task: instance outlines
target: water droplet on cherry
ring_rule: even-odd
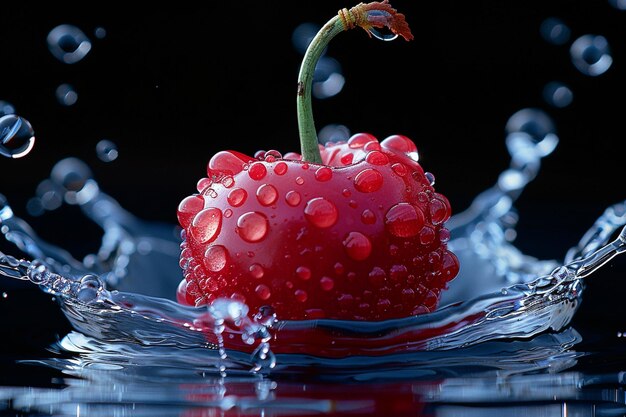
[[[255,288],[255,292],[258,297],[262,300],[266,300],[270,298],[271,294],[270,288],[263,284],[260,284]]]
[[[215,239],[221,230],[222,216],[221,210],[212,207],[204,209],[197,213],[192,222],[191,227],[191,232],[194,238],[200,243],[207,243]]]
[[[262,240],[267,234],[269,229],[268,220],[264,214],[257,212],[248,212],[238,217],[236,231],[242,239],[253,243]]]
[[[347,236],[343,242],[344,247],[348,256],[354,260],[360,261],[365,259],[370,256],[372,250],[372,246],[371,242],[368,237],[363,234],[359,232],[350,232]]]
[[[301,185],[304,184],[304,179],[302,177],[298,176],[295,180],[295,181],[297,185]]]
[[[388,156],[381,152],[377,150],[372,150],[367,154],[365,159],[367,163],[374,165],[382,166],[388,164],[389,160]],[[374,142],[379,146],[377,147],[380,147],[378,143]]]
[[[284,161],[279,161],[279,162],[275,164],[273,169],[275,174],[279,175],[283,175],[288,171],[288,167],[287,163],[283,162]]]
[[[372,141],[374,141],[377,139],[373,135],[365,133],[357,133],[349,138],[347,144],[350,149],[355,149],[362,148],[366,144]]]
[[[267,169],[263,162],[255,162],[250,165],[248,170],[248,174],[251,179],[255,180],[259,180],[263,179],[266,175],[267,173]]]
[[[366,168],[357,174],[354,180],[354,185],[357,190],[365,193],[377,191],[379,189],[380,189],[383,183],[383,177],[381,173],[377,170],[372,168]]]
[[[329,277],[325,276],[320,279],[320,287],[325,291],[329,291],[333,289],[334,287],[334,280]]]
[[[293,207],[297,206],[301,201],[301,195],[296,191],[292,191],[294,190],[288,192],[285,196],[285,201],[286,199],[287,204]]]
[[[417,235],[423,226],[424,224],[424,214],[420,209],[408,203],[398,203],[390,208],[385,215],[385,223],[388,230],[391,234],[397,237],[411,237]]]
[[[257,189],[256,194],[258,200],[261,205],[265,206],[269,206],[273,204],[277,201],[278,197],[278,191],[273,185],[269,184],[263,184]]]
[[[228,254],[227,250],[224,246],[220,245],[213,245],[209,246],[205,252],[204,264],[209,271],[214,272],[218,272],[222,271],[225,267],[227,263]]]
[[[315,177],[318,181],[323,182],[330,180],[332,177],[332,171],[329,167],[323,166],[322,166],[315,171]]]
[[[311,278],[312,273],[310,269],[310,268],[304,266],[301,266],[297,267],[295,272],[296,272],[297,277],[303,280],[307,280]]]
[[[338,213],[334,204],[330,201],[322,197],[318,197],[308,201],[304,209],[305,218],[313,225],[320,228],[326,228],[335,224],[338,217]]]
[[[250,265],[249,270],[248,268],[250,275],[254,278],[259,279],[263,277],[265,272],[262,266],[258,264],[254,264]]]
[[[230,205],[234,207],[238,207],[242,205],[245,201],[247,197],[247,193],[245,189],[239,188],[235,188],[230,191],[227,197],[227,200]]]
[[[361,221],[365,224],[374,224],[376,220],[376,216],[375,215],[371,210],[367,209],[366,209],[362,212],[361,217]]]
[[[180,224],[183,228],[187,228],[197,213],[201,211],[204,207],[204,200],[201,196],[197,195],[193,195],[185,198],[180,202],[178,207],[177,214],[178,220]]]
[[[307,301],[308,297],[308,295],[306,291],[299,289],[294,292],[295,299],[299,302],[303,303]]]

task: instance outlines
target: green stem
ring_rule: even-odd
[[[313,77],[316,66],[323,52],[330,41],[337,35],[345,30],[344,26],[337,15],[324,25],[322,29],[318,32],[309,45],[305,54],[300,70],[298,80],[297,109],[302,160],[314,163],[320,163],[322,162],[312,110],[311,95]]]
[[[312,84],[315,68],[322,54],[332,39],[341,32],[357,27],[363,28],[371,38],[373,29],[386,27],[393,33],[401,36],[406,40],[412,40],[413,36],[403,15],[394,10],[387,0],[381,2],[361,3],[350,9],[341,9],[336,16],[329,20],[315,36],[308,47],[301,65],[298,80],[297,103],[297,112],[302,160],[318,164],[322,163],[318,140],[312,112],[311,95]]]

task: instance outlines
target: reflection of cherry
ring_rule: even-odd
[[[401,416],[429,416],[421,397],[422,384],[401,382],[355,383],[324,382],[316,381],[304,383],[285,382],[277,382],[267,398],[260,397],[254,388],[254,383],[229,383],[222,385],[201,385],[184,387],[183,393],[187,393],[186,400],[191,402],[204,403],[218,402],[228,396],[233,402],[233,407],[225,410],[215,407],[206,407],[190,408],[180,415],[187,417],[207,417],[216,415],[246,417],[263,415],[268,416],[323,416],[344,417],[362,415],[403,417]]]
[[[305,55],[298,82],[298,109],[302,155],[291,153],[284,156],[276,151],[260,152],[253,158],[234,151],[222,151],[212,157],[208,166],[208,176],[198,182],[198,193],[184,199],[178,207],[178,220],[184,229],[181,258],[185,278],[179,287],[178,302],[194,305],[207,304],[222,296],[245,302],[253,312],[266,305],[272,306],[280,320],[297,320],[323,318],[376,321],[430,312],[436,308],[440,293],[459,270],[458,258],[447,249],[448,231],[444,226],[451,213],[448,199],[434,190],[431,181],[417,161],[417,150],[413,142],[402,135],[391,136],[380,142],[372,135],[365,133],[356,134],[345,143],[318,145],[310,105],[311,81],[315,65],[331,38],[343,31],[358,26],[371,33],[376,28],[386,28],[410,41],[413,37],[403,17],[385,1],[358,5],[349,10],[343,9],[320,30]]]

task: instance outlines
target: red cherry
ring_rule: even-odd
[[[451,214],[448,199],[436,192],[411,154],[416,152],[415,144],[403,136],[393,136],[380,143],[370,134],[360,134],[352,137],[347,143],[329,144],[321,151],[322,165],[274,157],[250,163],[252,159],[235,153],[228,157],[225,151],[219,153],[219,159],[226,162],[233,183],[229,188],[217,181],[212,184],[213,194],[189,196],[182,201],[178,211],[179,221],[185,232],[186,250],[181,255],[184,275],[196,286],[181,286],[178,300],[183,303],[192,304],[220,297],[241,297],[253,312],[265,305],[272,305],[280,319],[298,320],[312,316],[340,319],[378,320],[409,316],[415,312],[433,311],[440,293],[458,272],[458,259],[446,247],[448,233],[443,225]],[[347,166],[336,156],[356,151],[359,159]],[[220,164],[214,163],[212,172],[220,172]],[[366,145],[373,150],[362,151]]]

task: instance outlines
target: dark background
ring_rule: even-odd
[[[57,160],[74,155],[89,164],[102,189],[133,213],[145,219],[175,223],[177,202],[194,191],[212,153],[229,148],[250,154],[259,149],[297,152],[296,81],[302,56],[292,45],[293,30],[304,21],[322,25],[341,8],[356,4],[342,1],[255,2],[178,3],[167,8],[151,7],[139,10],[99,5],[41,7],[19,1],[4,5],[0,18],[0,49],[3,53],[0,75],[0,98],[14,105],[17,113],[32,123],[38,140],[30,155],[18,160],[0,159],[0,189],[17,213],[32,223],[42,236],[79,254],[95,249],[99,243],[98,228],[74,215],[73,207],[38,217],[30,217],[23,207]],[[371,39],[360,29],[340,35],[331,44],[327,54],[340,62],[347,83],[337,96],[313,102],[317,128],[340,122],[353,132],[368,131],[381,139],[396,132],[412,138],[418,146],[423,167],[437,176],[437,190],[449,197],[455,213],[464,210],[476,194],[492,185],[509,162],[504,127],[512,113],[533,106],[548,112],[556,125],[560,143],[555,152],[544,160],[539,177],[527,187],[517,204],[519,215],[517,244],[527,255],[560,260],[608,205],[626,199],[623,180],[624,100],[626,96],[626,13],[601,0],[561,0],[424,2],[397,0],[391,4],[406,16],[416,40],[382,42]],[[580,329],[604,329],[609,336],[626,329],[626,324],[613,318],[624,317],[625,259],[618,258],[592,276],[575,324]],[[614,61],[609,71],[597,77],[585,76],[572,65],[568,50],[572,40],[589,33],[607,37]],[[68,66],[51,56],[45,37],[58,24],[74,24],[92,40],[92,49],[82,61]],[[46,337],[41,318],[50,303],[44,295],[15,291],[0,303],[2,317],[27,302],[39,305],[13,313],[14,338],[24,337],[24,323],[37,323],[38,333]],[[572,89],[575,99],[567,108],[552,108],[542,97],[543,86],[550,81],[561,81]],[[541,36],[540,25],[548,16],[561,18],[571,29],[570,43],[552,45]],[[118,145],[119,158],[107,164],[96,158],[95,145],[101,139],[110,139]],[[55,96],[55,88],[64,82],[74,86],[79,100],[72,107],[61,106]],[[93,35],[97,26],[107,30],[102,40]],[[63,325],[60,315],[51,326]]]

